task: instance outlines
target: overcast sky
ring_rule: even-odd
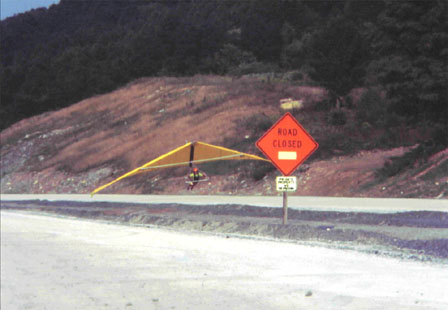
[[[34,8],[44,7],[48,7],[53,4],[57,3],[61,0],[0,0],[1,6],[1,13],[0,15],[2,20],[8,17],[12,16],[16,14],[25,12],[30,10]]]

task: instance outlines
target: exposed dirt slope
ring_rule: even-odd
[[[279,101],[284,98],[303,100],[304,109],[293,112],[302,124],[318,142],[328,139],[329,134],[349,132],[353,135],[362,135],[347,128],[330,126],[325,121],[325,114],[312,107],[326,95],[320,88],[269,82],[254,77],[237,79],[209,76],[198,76],[191,78],[154,78],[142,79],[106,95],[96,96],[64,109],[24,120],[1,132],[1,193],[88,193],[98,186],[188,141],[203,141],[261,155],[254,144],[266,128],[285,112],[279,108]],[[358,152],[349,156],[331,155],[345,150],[328,151],[323,142],[320,149],[295,173],[299,179],[298,195],[390,197],[413,197],[446,198],[448,194],[448,150],[442,151],[423,166],[417,166],[403,174],[381,182],[375,179],[375,172],[389,157],[402,155],[407,149],[403,148]],[[274,180],[278,172],[265,166],[261,167],[255,163],[239,163],[204,167],[212,179],[199,185],[194,193],[207,194],[219,193],[244,194],[276,194]],[[186,193],[184,179],[187,169],[177,168],[130,178],[107,189],[103,193]],[[266,169],[269,175],[256,181],[251,172]]]

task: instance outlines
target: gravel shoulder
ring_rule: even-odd
[[[1,209],[25,211],[126,224],[126,225],[155,226],[184,231],[197,231],[223,235],[229,238],[234,237],[271,239],[337,248],[350,249],[370,253],[374,255],[383,255],[421,261],[431,261],[448,264],[448,213],[427,211],[417,212],[403,212],[391,214],[289,210],[288,225],[282,225],[282,210],[278,208],[271,208],[240,205],[219,205],[207,206],[172,204],[133,204],[102,202],[79,202],[34,200],[32,201],[2,201]]]

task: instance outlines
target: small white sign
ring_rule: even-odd
[[[277,191],[283,192],[285,191],[292,192],[297,190],[297,179],[295,176],[283,177],[285,176],[281,177],[276,177],[276,185]]]

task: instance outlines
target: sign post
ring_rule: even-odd
[[[288,214],[287,205],[288,192],[292,192],[296,191],[297,187],[297,178],[294,176],[290,177],[286,177],[282,176],[284,177],[276,177],[276,188],[278,192],[282,192],[283,200],[283,224],[286,225],[287,223]]]
[[[288,216],[287,201],[287,191],[283,191],[283,225],[286,225],[287,223]]]
[[[283,224],[287,224],[287,191],[291,191],[296,191],[296,186],[293,190],[291,179],[285,178],[290,175],[318,148],[318,144],[290,113],[288,112],[279,119],[256,143],[256,145],[281,173],[284,177],[280,180],[280,190],[279,187],[279,181],[277,178],[277,190],[283,191]],[[294,181],[295,187],[296,182]]]

